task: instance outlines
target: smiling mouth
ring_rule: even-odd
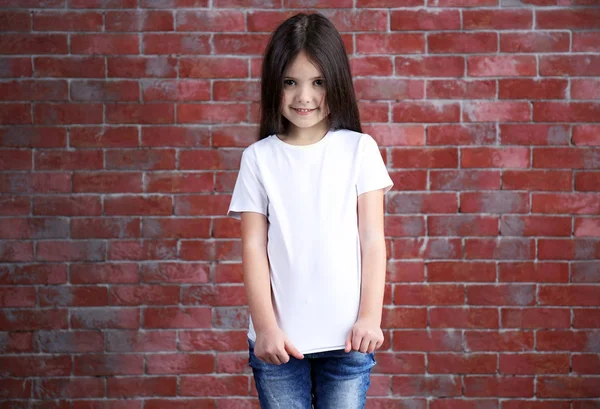
[[[295,108],[291,108],[293,109],[299,113],[301,113],[306,114],[311,112],[317,109],[311,109]]]

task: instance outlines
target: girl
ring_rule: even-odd
[[[272,35],[264,56],[262,72],[260,139],[244,150],[228,214],[241,220],[243,272],[250,313],[249,358],[262,408],[309,409],[351,409],[364,407],[371,370],[375,363],[374,352],[384,341],[380,327],[386,265],[386,253],[383,225],[383,196],[393,185],[373,137],[362,133],[348,60],[342,39],[331,22],[319,14],[298,14],[281,24]]]

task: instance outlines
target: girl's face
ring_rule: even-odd
[[[292,62],[284,74],[284,81],[282,95],[282,115],[291,123],[292,129],[289,131],[294,131],[294,127],[300,128],[305,130],[314,127],[320,131],[322,126],[326,129],[328,125],[326,119],[329,113],[325,98],[326,98],[324,79],[319,69],[309,60],[304,51],[301,51]]]

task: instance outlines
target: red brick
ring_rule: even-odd
[[[209,241],[203,240],[201,241],[189,241],[182,244],[180,248],[180,258],[183,260],[236,260],[240,260],[242,252],[241,242],[237,240],[225,241]]]
[[[537,213],[566,214],[600,214],[600,201],[598,195],[589,193],[533,193],[532,198],[532,212]]]
[[[144,399],[143,403],[145,409],[215,409],[215,401],[212,399],[187,399],[183,400],[175,398],[176,399]],[[219,406],[223,405],[223,399],[219,399]],[[228,409],[224,405],[223,408]],[[256,409],[260,409],[258,406]],[[239,406],[240,409],[243,407]]]
[[[31,287],[0,287],[0,306],[4,308],[17,307],[36,307],[36,292],[35,288]]]
[[[496,6],[499,4],[499,0],[434,0],[428,5],[431,7],[471,7],[492,6]]]
[[[546,53],[569,52],[570,48],[570,38],[569,33],[541,32],[530,32],[526,33],[500,33],[500,51],[507,53]],[[537,66],[534,63],[534,68]]]
[[[244,58],[222,57],[200,57],[196,58],[182,57],[179,60],[180,78],[244,78],[248,76],[248,60]]]
[[[209,285],[203,285],[201,286],[190,286],[183,289],[182,294],[181,303],[185,305],[191,304],[196,305],[225,306],[242,306],[247,304],[244,286],[219,285],[215,286]]]
[[[498,315],[496,309],[492,308],[476,308],[472,307],[468,308],[456,307],[458,308],[431,308],[430,313],[429,324],[431,328],[472,328],[487,329],[492,328],[496,329],[499,328]],[[454,371],[452,368],[448,371]],[[432,355],[429,355],[430,360]]]
[[[449,354],[429,354],[428,359],[428,371],[433,374],[437,373],[444,374],[457,373],[461,374],[492,373],[496,373],[497,370],[496,357],[490,354],[469,354],[465,355]]]
[[[390,171],[389,174],[394,184],[393,190],[398,191],[426,190],[427,180],[427,175],[425,170],[408,170],[404,171]]]
[[[284,7],[291,8],[305,8],[309,7],[322,8],[353,8],[353,0],[284,0]]]
[[[569,354],[551,354],[553,355],[543,354],[528,353],[524,354],[504,354],[500,355],[500,373],[507,374],[522,375],[545,374],[552,374],[569,373],[570,369]]]
[[[134,32],[157,31],[174,31],[172,11],[149,11],[145,10],[127,11],[121,10],[119,11],[110,11],[106,12],[106,31],[113,32]]]
[[[141,242],[136,240],[121,240],[109,242],[108,253],[108,260],[171,260],[177,258],[177,244],[176,240],[145,240]]]
[[[107,396],[111,398],[151,397],[154,398],[162,396],[167,396],[174,397],[177,393],[177,377],[173,376],[169,377],[164,377],[159,376],[155,377],[107,377]]]
[[[424,281],[425,273],[425,265],[423,261],[400,261],[396,260],[394,261],[390,260],[388,262],[386,282],[420,282]]]
[[[89,286],[87,287],[83,286],[69,287],[61,286],[63,287],[56,287],[40,288],[38,292],[40,307],[55,306],[103,306],[108,305],[108,293],[106,288]]]
[[[168,307],[164,308],[144,308],[144,328],[207,328],[211,326],[212,322],[211,312],[210,308],[200,307]]]
[[[360,76],[376,75],[377,76],[390,76],[393,72],[393,63],[391,57],[369,56],[364,57],[354,57],[350,58],[351,71],[353,75]]]
[[[442,77],[460,77],[464,76],[465,70],[465,61],[463,57],[455,56],[424,56],[420,57],[395,57],[396,75],[405,76],[417,76],[421,77],[425,76]]]
[[[193,376],[183,377],[180,381],[180,396],[227,396],[246,395],[248,387],[248,376],[235,375],[227,376],[218,376],[207,375],[203,376]]]
[[[600,122],[600,103],[582,102],[534,102],[533,117],[534,121],[557,122]]]
[[[15,10],[13,11],[0,11],[0,24],[1,28],[0,31],[21,31],[26,32],[31,31],[32,26],[31,21],[31,17],[28,11],[22,10]]]
[[[184,374],[205,374],[214,372],[215,366],[215,356],[208,354],[187,354],[156,354],[147,356],[146,372],[153,375],[160,374],[173,374],[177,375]]]
[[[458,215],[441,216],[443,215],[430,215],[427,220],[428,226],[427,231],[429,236],[496,236],[498,233],[498,216],[492,216]]]
[[[461,158],[461,168],[526,168],[530,167],[529,159],[530,155],[529,149],[524,147],[507,147],[503,148],[481,147],[475,147],[471,148],[463,148]]]
[[[596,306],[600,305],[600,301],[597,296],[597,291],[593,285],[579,284],[581,285],[571,284],[567,286],[563,285],[546,285],[540,286],[538,297],[540,305],[549,305],[572,306],[578,305],[585,306]]]
[[[362,54],[420,54],[425,52],[425,36],[421,33],[392,33],[388,34],[378,33],[375,34],[368,33],[364,34],[356,34],[356,52]]]
[[[133,103],[129,104],[106,104],[106,123],[111,124],[173,124],[175,115],[174,105],[169,103],[160,103],[144,104]]]
[[[536,349],[540,351],[568,351],[572,353],[575,352],[597,352],[594,345],[598,337],[599,332],[596,330],[579,330],[575,331],[571,330],[558,330],[550,329],[548,330],[541,330],[537,331]]]
[[[177,305],[179,302],[179,295],[180,289],[174,286],[146,285],[133,286],[131,285],[125,285],[121,286],[111,286],[109,294],[111,305],[127,306],[148,305]]]
[[[75,78],[102,78],[105,76],[106,64],[103,57],[93,56],[86,57],[76,56],[69,56],[67,57],[34,57],[35,72],[36,76],[42,77]]]
[[[31,198],[27,197],[3,195],[0,199],[0,215],[5,216],[18,216],[29,215],[31,212]]]
[[[597,31],[593,31],[587,32],[573,32],[572,34],[573,38],[572,43],[572,51],[577,52],[596,52],[600,51],[600,35]],[[594,1],[596,0],[589,0]]]
[[[445,193],[437,192],[435,193],[409,193],[395,194],[388,199],[388,211],[391,213],[455,213],[458,209],[458,203],[455,193]]]
[[[502,176],[502,188],[508,190],[524,190],[547,191],[563,191],[570,192],[572,189],[572,175],[570,171],[536,170],[505,170]]]
[[[41,261],[101,261],[105,259],[105,243],[101,241],[38,241],[36,248],[36,258]]]
[[[405,396],[411,396],[444,397],[461,396],[461,385],[457,376],[451,375],[428,375],[427,377],[420,375],[410,375],[408,376],[396,376],[392,378],[392,393],[396,395]]]
[[[520,192],[461,192],[460,198],[461,206],[461,213],[525,213],[529,211],[530,205],[528,195]]]
[[[2,35],[0,39],[0,54],[68,54],[67,35],[63,34],[12,33]]]
[[[436,125],[428,126],[427,131],[427,145],[487,145],[496,143],[496,127],[492,124],[463,124],[459,125]]]
[[[42,310],[38,309],[36,310],[20,310],[10,311],[6,310],[0,311],[0,331],[33,331],[59,329],[68,329],[68,313],[67,309],[46,309]]]
[[[110,352],[156,352],[175,351],[177,347],[176,344],[176,331],[147,331],[142,332],[134,331],[111,331],[106,333],[106,349]]]
[[[103,168],[104,160],[104,156],[102,150],[84,150],[80,151],[66,150],[57,150],[47,151],[49,150],[36,152],[34,160],[36,170],[99,170]]]
[[[260,55],[263,53],[268,41],[269,36],[265,34],[215,34],[213,39],[214,45],[214,50],[216,54],[254,55]]]
[[[524,351],[529,351],[533,350],[534,344],[534,335],[533,331],[528,331],[522,330],[506,330],[501,332],[491,331],[466,331],[464,335],[466,348],[467,351],[509,351],[513,352]]]
[[[39,11],[33,13],[33,26],[36,31],[56,31],[75,32],[84,31],[89,32],[98,31],[102,31],[103,25],[103,18],[102,13],[89,11],[85,12],[61,11]]]
[[[209,263],[188,263],[165,262],[161,263],[153,263],[143,264],[141,271],[142,282],[153,283],[206,283],[209,281],[210,267]]]
[[[567,55],[545,56],[540,56],[539,71],[542,76],[595,76],[600,75],[600,55],[589,54],[591,55]]]
[[[555,125],[535,124],[500,124],[500,139],[503,144],[515,145],[569,145],[570,141],[570,126],[559,124]]]
[[[494,98],[496,94],[496,81],[488,80],[428,80],[426,88],[427,99],[475,99]]]
[[[144,371],[144,357],[131,355],[119,354],[111,354],[109,355],[88,355],[76,356],[74,359],[74,375],[79,376],[107,376],[130,375],[141,375]]]
[[[571,82],[571,97],[575,99],[600,99],[600,79],[573,79]],[[600,145],[600,138],[597,138],[598,142]]]
[[[103,109],[102,104],[92,103],[85,104],[77,103],[61,103],[53,104],[41,103],[34,106],[34,116],[36,124],[52,125],[69,124],[100,124],[103,120]]]
[[[536,300],[535,292],[536,290],[535,286],[523,284],[494,284],[478,285],[472,284],[466,287],[467,302],[471,305],[534,305]]]
[[[210,218],[205,219],[178,217],[180,218],[156,218],[144,220],[142,232],[142,236],[148,238],[188,238],[209,237]]]
[[[32,160],[32,152],[28,150],[6,149],[0,149],[0,170],[4,171],[7,170],[32,170],[33,161]]]
[[[575,221],[574,233],[575,237],[600,237],[600,218],[576,218]]]
[[[514,101],[516,102],[500,101],[481,101],[479,102],[466,102],[463,107],[463,121],[474,122],[482,122],[486,121],[491,122],[501,121],[516,122],[527,122],[531,120],[531,104],[528,102]]]
[[[17,193],[21,194],[26,193],[66,193],[71,191],[71,173],[47,172],[36,172],[34,173],[10,173],[0,174],[0,192],[7,193]]]
[[[68,85],[66,81],[62,80],[21,80],[17,81],[4,82],[0,83],[0,100],[9,101],[66,101],[68,98]]]
[[[114,7],[119,8],[134,8],[138,5],[135,0],[114,0],[108,3],[102,0],[71,0],[69,4],[73,8],[97,8],[101,9]]]
[[[454,168],[458,167],[458,152],[456,148],[398,148],[391,150],[391,164],[393,168]]]
[[[254,82],[240,81],[215,81],[213,84],[213,101],[260,101],[260,86],[259,82],[253,81]]]
[[[140,49],[140,43],[138,35],[130,34],[71,34],[70,39],[71,54],[109,54],[113,55],[126,54],[138,54]]]
[[[70,137],[69,142],[70,146],[78,148],[116,148],[137,147],[139,144],[138,128],[134,126],[116,126],[112,127],[104,126],[87,126],[85,127],[72,127],[70,130]]]
[[[419,99],[424,98],[423,85],[423,80],[406,80],[387,78],[360,78],[355,80],[354,84],[356,91],[356,96],[358,100],[382,100]]]
[[[600,191],[600,173],[596,172],[577,172],[575,176],[575,191]]]
[[[394,31],[427,31],[450,30],[457,30],[461,29],[460,18],[459,10],[440,10],[439,12],[424,9],[414,10],[404,10],[392,10],[390,16],[390,29]],[[418,6],[423,5],[422,1],[416,0],[405,6]],[[398,7],[398,1],[388,1],[391,7]]]
[[[534,307],[530,308],[502,308],[501,312],[502,328],[528,329],[547,328],[570,328],[571,314],[568,308],[561,309],[555,308],[547,308]]]
[[[42,378],[36,382],[36,386],[33,395],[35,399],[40,399],[44,400],[55,399],[90,398],[99,398],[104,397],[104,380],[100,378]]]
[[[431,184],[430,189],[435,190],[487,190],[499,190],[501,185],[500,176],[500,171],[484,170],[430,170]]]
[[[31,108],[31,104],[19,103],[2,103],[2,111],[0,111],[0,125],[32,124]]]
[[[163,196],[145,196],[143,197],[129,196],[123,197],[106,197],[104,203],[104,211],[106,215],[172,215],[172,198]]]
[[[543,29],[577,29],[575,30],[600,28],[600,10],[591,8],[587,9],[574,9],[564,8],[566,9],[542,10],[536,10],[536,28]]]
[[[287,19],[293,16],[296,12],[291,10],[287,11],[255,10],[249,10],[247,17],[248,32],[258,32],[271,33],[282,23]],[[238,31],[244,31],[243,29]]]
[[[134,193],[142,191],[142,174],[137,172],[117,173],[119,172],[102,172],[98,173],[92,172],[83,172],[74,174],[73,179],[73,192],[120,193]]]
[[[72,284],[107,284],[130,283],[128,284],[138,283],[140,277],[137,264],[131,263],[125,263],[113,264],[107,263],[97,264],[81,263],[83,264],[72,263],[70,269],[70,278]]]
[[[451,102],[437,102],[399,102],[394,104],[392,114],[392,118],[394,122],[424,122],[428,123],[443,122],[460,122],[460,107],[457,103]]]
[[[572,356],[572,369],[574,373],[594,375],[600,371],[600,356],[597,354],[578,354]],[[589,409],[593,408],[592,404],[597,406],[598,402],[588,401],[583,401],[580,403],[585,404],[584,402],[589,403]]]
[[[142,46],[144,54],[156,54],[160,55],[181,54],[185,55],[204,54],[210,54],[210,48],[209,35],[199,34],[180,34],[170,33],[150,34],[144,34]],[[130,54],[138,54],[137,50],[136,52]]]
[[[0,59],[0,63],[3,68],[0,71],[0,78],[15,77],[31,77],[33,72],[32,67],[32,58],[14,57],[4,57],[3,55]]]
[[[428,49],[430,53],[459,53],[463,54],[478,53],[488,53],[497,51],[497,33],[492,33],[483,32],[479,33],[436,33],[428,36]]]
[[[100,81],[95,80],[91,81],[71,81],[71,98],[75,101],[139,101],[139,87],[137,82],[131,81]]]
[[[107,150],[105,158],[105,163],[106,169],[129,170],[173,170],[176,166],[176,153],[174,149],[151,149],[153,150],[143,149],[138,150],[130,149],[125,150]]]
[[[147,57],[143,56],[138,57],[134,56],[124,56],[110,57],[106,57],[108,66],[107,73],[108,77],[133,78],[147,77],[154,78],[173,78],[177,76],[176,68],[177,66],[177,59],[173,57],[151,56]],[[104,71],[102,71],[102,77],[104,77]],[[104,58],[101,63],[104,64]]]
[[[13,127],[0,129],[0,146],[18,148],[62,148],[66,147],[66,128],[56,127]]]
[[[540,80],[524,79],[509,79],[505,80],[499,80],[499,99],[566,99],[568,82],[569,81],[560,79],[544,79]]]
[[[400,259],[407,258],[456,259],[461,258],[462,254],[461,240],[457,238],[433,238],[429,239],[417,238],[412,238],[408,239],[395,239],[393,242],[393,256]]]
[[[600,396],[599,392],[600,388],[600,380],[596,377],[574,377],[567,375],[566,376],[542,377],[537,377],[536,395],[542,398],[558,398],[596,398]]]
[[[360,114],[360,118],[363,123],[372,122],[382,122],[384,123],[388,121],[389,111],[389,106],[388,102],[359,101],[358,106]],[[367,133],[371,132],[375,134],[375,136],[380,136],[374,131],[370,131],[362,130]],[[422,127],[421,129],[423,130],[421,134],[423,137],[424,142],[424,131]],[[398,139],[402,138],[401,134]]]
[[[170,80],[156,79],[158,80],[145,81],[143,85],[143,100],[148,102],[155,101],[205,101],[210,100],[210,82],[203,80]]]
[[[488,282],[495,281],[496,273],[495,263],[487,262],[457,262],[436,261],[427,263],[427,282],[444,282],[448,281],[455,282],[468,282],[472,281],[479,282]]]
[[[537,282],[541,283],[548,282],[569,282],[569,265],[566,263],[542,262],[500,262],[498,266],[499,278],[499,282]]]
[[[422,351],[426,352],[437,351],[462,351],[461,343],[462,339],[460,332],[449,330],[441,330],[434,329],[430,330],[411,330],[393,331],[393,349],[397,351]]]
[[[570,217],[538,216],[526,216],[504,215],[501,220],[500,233],[504,236],[571,236],[571,224],[572,222]]]
[[[203,123],[208,124],[217,123],[221,124],[226,123],[234,123],[245,122],[247,118],[247,105],[243,104],[182,104],[178,106],[177,119],[177,123]]]
[[[34,198],[33,207],[33,214],[36,215],[73,216],[99,216],[101,213],[101,203],[99,197],[85,196],[77,195],[79,196],[43,196]]]
[[[518,397],[527,397],[532,398],[534,395],[534,381],[533,377],[492,376],[471,376],[464,379],[465,389],[464,395],[469,397],[478,396]]]
[[[179,349],[185,351],[219,351],[226,352],[247,350],[248,346],[247,335],[245,330],[235,331],[206,330],[190,331],[181,330],[179,337]]]
[[[59,264],[31,264],[18,266],[6,264],[4,267],[0,267],[0,283],[3,285],[12,285],[41,284],[45,285],[64,284],[67,282],[67,266]]]
[[[499,260],[506,259],[510,259],[529,260],[534,258],[535,254],[535,244],[534,239],[516,238],[486,239],[470,238],[465,240],[465,255],[467,259],[495,259]],[[518,297],[518,293],[513,295]]]
[[[463,10],[463,23],[464,29],[471,30],[492,30],[529,29],[533,29],[533,14],[531,10],[522,9],[520,10]]]

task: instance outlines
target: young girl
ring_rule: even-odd
[[[362,133],[348,59],[342,39],[331,22],[319,14],[299,14],[284,22],[274,31],[265,53],[262,71],[260,139],[244,150],[228,214],[241,220],[243,272],[250,313],[249,358],[262,408],[351,409],[364,407],[375,351],[383,344],[383,335],[380,328],[386,265],[386,253],[383,224],[383,196],[393,185],[373,137]]]

